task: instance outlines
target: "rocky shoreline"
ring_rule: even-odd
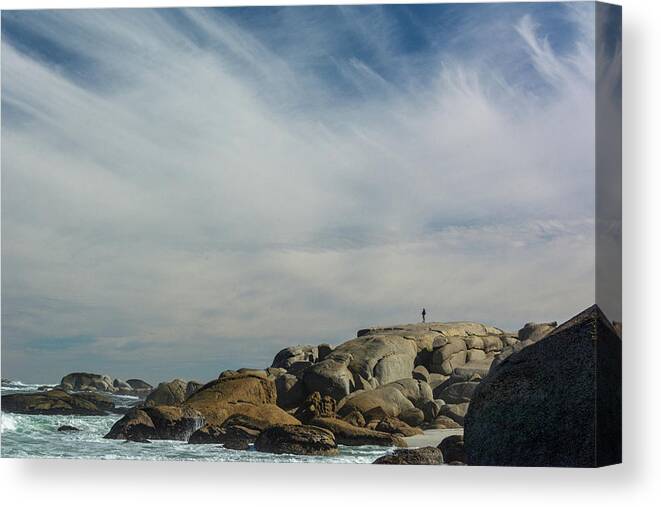
[[[205,383],[175,379],[153,386],[139,379],[122,380],[91,373],[72,373],[64,376],[58,386],[35,393],[2,395],[2,411],[29,414],[55,414],[97,415],[124,412],[104,438],[146,443],[155,440],[179,440],[194,445],[218,444],[230,449],[283,454],[330,456],[338,453],[338,446],[384,446],[384,456],[374,462],[381,464],[485,464],[480,457],[489,455],[490,464],[511,463],[496,452],[495,457],[484,450],[492,442],[489,433],[499,423],[496,437],[509,446],[507,414],[493,411],[517,396],[530,379],[521,374],[505,374],[525,356],[536,360],[536,352],[547,341],[582,335],[580,330],[598,327],[610,354],[618,355],[612,338],[620,339],[613,327],[594,306],[559,327],[556,323],[526,324],[515,334],[476,322],[428,323],[361,329],[354,338],[334,347],[328,344],[292,346],[279,351],[268,368],[224,371],[217,378]],[[554,347],[554,356],[544,358],[545,363],[589,364],[589,348],[578,348],[571,353],[582,356],[574,362],[562,357],[563,351]],[[131,409],[116,408],[109,395],[130,395],[140,398]],[[510,387],[514,377],[517,383],[507,398],[496,382],[501,380]],[[552,381],[570,383],[577,372],[564,371],[562,379],[556,375]],[[590,466],[570,459],[561,462],[567,466]],[[494,414],[479,415],[488,406]],[[516,407],[517,413],[526,413],[527,407]],[[553,394],[561,395],[563,388],[561,384]],[[497,404],[489,402],[499,396]]]

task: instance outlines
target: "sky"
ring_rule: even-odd
[[[131,10],[3,11],[2,17],[2,376],[34,382],[56,382],[69,371],[90,371],[154,382],[175,378],[206,380],[229,368],[269,366],[278,349],[300,343],[342,343],[364,327],[417,321],[424,305],[429,321],[474,320],[515,331],[527,321],[565,320],[594,303],[595,56],[594,5],[590,3],[498,4]]]

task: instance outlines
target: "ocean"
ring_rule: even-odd
[[[281,455],[259,452],[251,448],[245,451],[230,450],[215,444],[190,445],[181,441],[154,440],[148,444],[112,440],[102,438],[122,415],[89,416],[28,415],[1,412],[0,452],[1,458],[46,458],[91,459],[154,460],[244,462],[372,463],[376,458],[390,452],[390,448],[371,446],[339,446],[339,454],[331,457],[319,456]],[[41,384],[24,384],[17,380],[3,383],[1,391],[3,395],[20,392],[35,392]],[[128,406],[137,401],[138,397],[110,395],[117,406]],[[82,430],[78,432],[57,432],[58,426],[70,425]]]

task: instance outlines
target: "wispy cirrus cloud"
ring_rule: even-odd
[[[72,357],[46,345],[41,354],[25,354],[26,345],[54,337],[94,336],[89,343],[76,342],[79,362],[121,376],[138,376],[146,363],[153,381],[177,374],[204,379],[227,367],[265,365],[280,347],[296,342],[341,341],[363,326],[413,320],[423,304],[435,319],[476,319],[511,329],[533,319],[562,319],[594,301],[594,60],[594,35],[584,21],[589,4],[576,8],[515,4],[511,6],[388,6],[325,8],[62,11],[3,13],[2,82],[3,375],[25,373],[48,381],[66,372]],[[196,358],[207,361],[196,370]]]

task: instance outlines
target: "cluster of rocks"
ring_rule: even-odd
[[[469,322],[416,324],[359,330],[356,338],[334,347],[327,345],[302,345],[285,348],[276,354],[270,367],[263,369],[244,369],[222,372],[217,379],[205,384],[176,380],[162,383],[148,395],[143,405],[132,410],[116,423],[106,437],[138,441],[161,439],[185,440],[192,444],[219,444],[232,449],[247,449],[252,446],[260,452],[330,455],[336,453],[338,445],[356,446],[367,445],[401,448],[408,447],[405,438],[420,434],[426,429],[460,428],[476,386],[497,356],[520,344],[518,337],[487,325]]]
[[[87,391],[109,393],[138,396],[144,398],[153,390],[153,386],[142,380],[138,379],[130,379],[125,381],[117,378],[114,379],[107,375],[82,372],[69,373],[61,379],[60,383],[57,387],[66,391]]]

